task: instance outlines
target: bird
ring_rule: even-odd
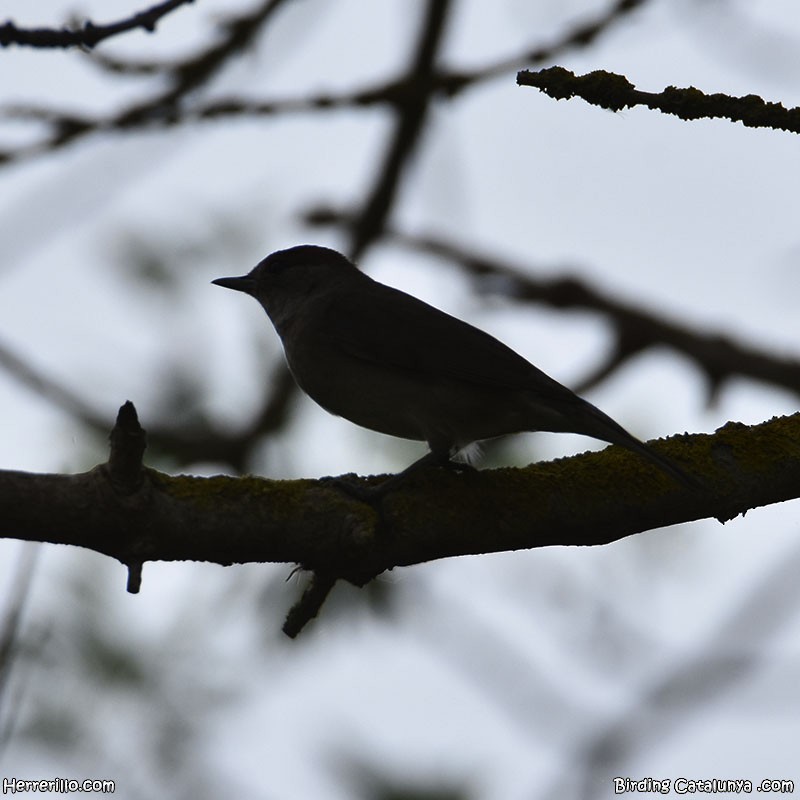
[[[621,446],[644,458],[686,486],[697,488],[697,481],[669,459],[642,442],[599,409],[558,382],[495,337],[407,293],[374,280],[341,253],[328,247],[306,244],[272,252],[244,276],[214,279],[213,284],[248,294],[262,305],[281,340],[288,366],[299,387],[325,410],[363,427],[399,438],[428,442],[429,452],[398,474],[371,489],[373,495],[394,489],[409,474],[427,465],[467,468],[452,458],[473,443],[515,433],[532,431],[573,432]]]

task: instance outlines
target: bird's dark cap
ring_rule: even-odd
[[[242,292],[258,298],[267,294],[267,288],[280,281],[282,276],[288,273],[299,274],[320,268],[333,268],[350,270],[357,272],[357,267],[343,255],[332,249],[314,245],[302,245],[274,252],[258,263],[248,275],[237,277],[227,277],[215,279],[211,283],[230,289]]]
[[[224,277],[213,280],[212,283],[221,287],[243,292],[249,294],[253,294],[256,283],[255,279],[249,275],[238,277]]]
[[[277,274],[298,267],[306,267],[310,265],[323,265],[354,269],[354,265],[343,255],[335,250],[325,247],[314,245],[300,245],[283,250],[275,251],[260,262],[255,269],[273,274]]]

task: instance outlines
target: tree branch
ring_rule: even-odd
[[[285,423],[298,387],[282,360],[273,369],[269,379],[264,384],[259,410],[244,428],[233,431],[222,431],[204,413],[181,425],[173,422],[149,425],[149,444],[181,464],[190,464],[200,462],[224,463],[237,472],[246,472],[254,449],[261,446],[265,437],[281,429]],[[9,376],[67,413],[94,432],[101,434],[107,430],[107,418],[76,393],[45,374],[0,341],[0,370],[5,370]]]
[[[0,470],[0,537],[81,546],[118,559],[132,569],[128,587],[136,588],[141,563],[153,560],[195,560],[227,565],[249,562],[291,562],[316,573],[311,586],[285,623],[292,634],[316,614],[336,578],[361,586],[385,570],[453,556],[516,550],[555,545],[599,545],[650,529],[710,517],[724,521],[753,508],[800,497],[800,414],[751,427],[732,422],[712,435],[682,435],[654,445],[704,481],[708,491],[691,492],[634,455],[617,448],[528,467],[459,474],[435,469],[418,474],[374,508],[315,480],[276,481],[257,478],[171,476],[143,467],[136,490],[113,479],[109,463],[79,475],[46,475]],[[123,437],[135,452],[143,443],[132,404],[124,405],[111,440]]]
[[[396,95],[394,104],[395,118],[393,132],[387,143],[380,168],[376,172],[376,178],[351,229],[352,236],[351,257],[356,260],[380,235],[393,203],[404,173],[418,144],[434,94],[431,82],[434,74],[436,61],[451,7],[450,0],[428,0],[423,23],[408,71],[403,80],[404,90]]]
[[[538,45],[522,52],[472,70],[443,71],[436,79],[440,91],[452,96],[475,84],[504,74],[524,64],[539,63],[555,60],[561,53],[575,49],[585,48],[596,42],[601,36],[629,14],[640,9],[649,0],[615,0],[606,10],[593,17],[588,17],[576,23],[551,43]]]
[[[229,18],[219,25],[223,35],[202,51],[171,66],[164,74],[167,88],[144,100],[137,102],[107,118],[93,118],[83,114],[54,112],[34,107],[17,107],[10,110],[11,116],[42,120],[49,124],[52,132],[44,140],[20,147],[12,151],[0,151],[0,164],[58,149],[96,131],[120,131],[165,124],[171,117],[182,114],[178,109],[184,97],[207,84],[235,55],[248,48],[267,22],[288,0],[263,0],[259,6],[240,15]]]
[[[92,48],[101,42],[116,35],[140,28],[150,33],[154,31],[158,22],[172,11],[183,5],[193,2],[193,0],[166,0],[142,12],[137,13],[126,19],[104,25],[97,25],[88,20],[77,30],[65,28],[59,30],[48,28],[20,29],[10,20],[0,27],[0,46],[6,47],[12,44],[22,45],[37,48],[58,48],[81,47]]]
[[[110,116],[94,117],[73,111],[29,104],[0,107],[0,117],[42,121],[50,127],[50,134],[44,140],[11,150],[0,150],[0,165],[58,149],[94,132],[116,133],[138,128],[164,127],[234,116],[256,117],[290,113],[318,112],[344,108],[365,108],[378,104],[389,105],[398,109],[412,102],[426,104],[438,97],[454,98],[464,90],[532,63],[554,60],[562,51],[589,46],[621,19],[645,5],[648,0],[616,0],[600,15],[577,22],[552,42],[529,47],[523,51],[472,69],[433,68],[423,81],[413,70],[389,81],[370,85],[355,91],[335,94],[326,92],[306,97],[262,100],[235,96],[177,104],[197,82],[184,80],[186,76],[202,75],[204,84],[219,68],[221,55],[225,58],[241,49],[243,39],[238,33],[254,31],[278,5],[269,3],[252,13],[226,22],[223,42],[183,61],[172,63],[123,61],[93,52],[92,61],[100,67],[115,72],[145,75],[160,73],[178,86],[167,96],[160,94]]]
[[[283,625],[283,632],[291,638],[296,638],[304,626],[315,617],[335,584],[336,580],[335,574],[326,572],[315,572],[312,578],[300,599],[290,610]]]
[[[686,121],[704,118],[723,118],[741,122],[748,127],[762,127],[800,133],[800,108],[787,109],[780,103],[767,102],[756,95],[734,97],[719,93],[708,95],[693,87],[681,89],[671,86],[659,94],[640,91],[622,75],[599,70],[579,76],[561,67],[553,67],[537,71],[522,70],[517,77],[518,85],[536,87],[554,99],[570,99],[577,95],[591,104],[614,111],[639,105],[677,116]]]

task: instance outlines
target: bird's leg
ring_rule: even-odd
[[[476,469],[467,463],[453,461],[450,457],[450,449],[443,450],[438,448],[427,453],[400,472],[388,478],[379,484],[372,486],[357,485],[338,478],[327,478],[327,482],[356,498],[368,502],[378,499],[395,490],[413,474],[426,467],[437,466],[458,471],[468,471]]]

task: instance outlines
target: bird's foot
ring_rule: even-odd
[[[420,460],[399,473],[395,474],[376,484],[368,484],[362,481],[352,480],[347,477],[325,477],[320,479],[325,485],[343,492],[358,500],[372,504],[399,488],[409,477],[420,471],[420,467],[439,467],[459,473],[478,471],[475,467],[468,463],[448,459],[435,461],[429,460],[425,463]]]
[[[358,500],[372,504],[383,496],[387,490],[383,488],[385,484],[391,482],[392,477],[380,484],[370,485],[343,477],[327,476],[320,478],[320,482],[329,488],[337,490]]]
[[[477,472],[478,470],[476,467],[469,463],[464,461],[456,461],[449,459],[448,460],[440,463],[440,466],[444,468],[458,473],[467,472]]]

